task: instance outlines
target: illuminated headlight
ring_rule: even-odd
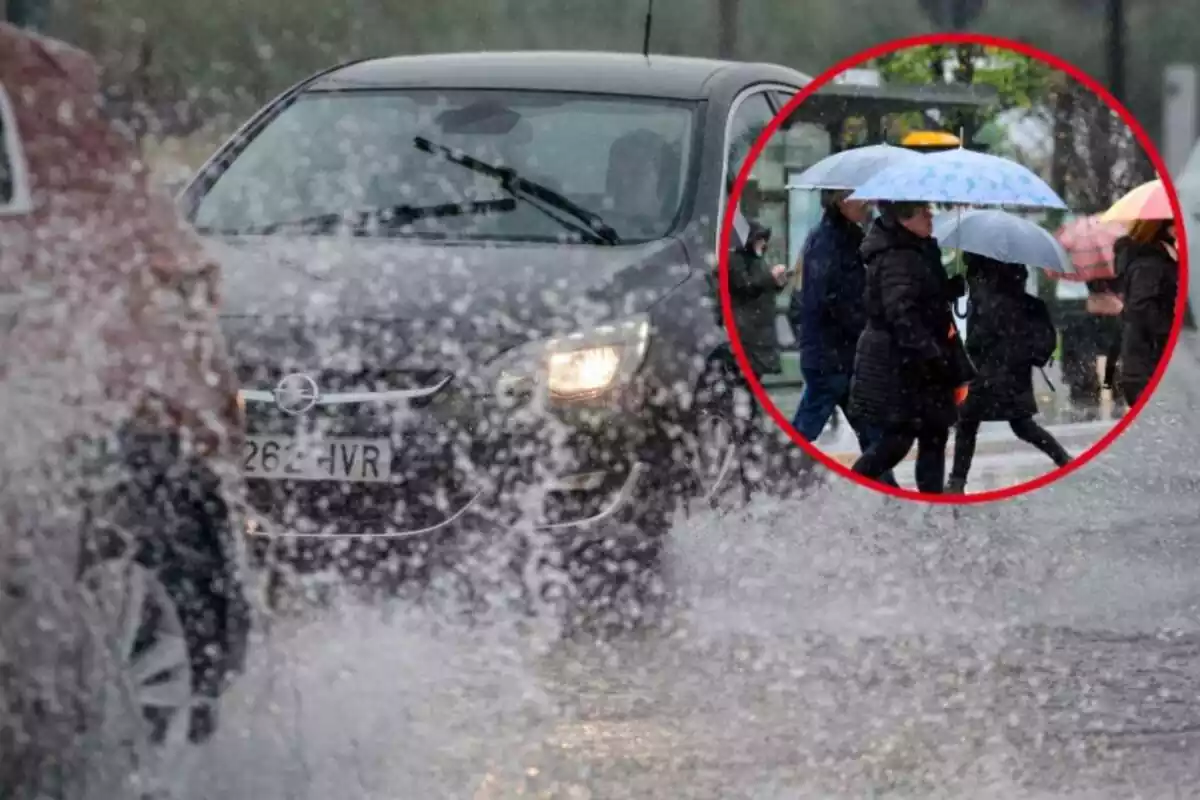
[[[604,391],[615,382],[621,363],[621,353],[616,347],[596,347],[587,349],[550,353],[548,360],[547,388],[552,395],[568,396],[593,394]]]
[[[498,394],[509,396],[533,391],[540,386],[554,399],[584,399],[601,395],[627,381],[642,365],[648,348],[650,333],[649,319],[643,314],[629,319],[524,347],[502,359],[496,388]]]

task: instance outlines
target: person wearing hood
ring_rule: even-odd
[[[966,292],[963,277],[948,278],[933,230],[932,210],[926,203],[880,202],[880,214],[865,237],[861,250],[866,267],[866,327],[858,342],[851,391],[851,414],[879,428],[882,434],[853,465],[854,472],[876,481],[899,464],[917,442],[916,481],[921,493],[941,493],[944,489],[946,450],[950,430],[957,418],[958,391],[973,375],[958,336],[950,305]]]
[[[777,298],[787,280],[787,268],[781,264],[768,266],[764,256],[772,234],[770,229],[756,222],[750,222],[745,244],[731,253],[729,261],[729,289],[732,303],[733,319],[739,339],[755,376],[781,372],[781,361],[777,327]]]
[[[809,443],[817,439],[838,407],[843,410],[864,452],[880,434],[870,426],[849,416],[850,386],[857,342],[866,324],[864,297],[866,275],[860,251],[864,237],[863,224],[869,220],[870,208],[866,202],[847,199],[851,191],[825,190],[822,194],[824,212],[820,222],[809,235],[803,247],[800,288],[792,294],[788,317],[799,345],[804,389],[792,423],[798,433]],[[881,477],[885,482],[896,486],[890,472]]]
[[[1123,288],[1122,333],[1119,385],[1127,403],[1132,407],[1144,391],[1165,353],[1174,321],[1179,279],[1178,256],[1176,249],[1174,220],[1139,220],[1131,225],[1129,233],[1114,244],[1114,252],[1118,275]]]
[[[968,395],[961,407],[956,431],[952,471],[946,492],[964,493],[980,427],[983,421],[1006,421],[1018,438],[1035,446],[1061,467],[1070,462],[1070,456],[1053,436],[1034,421],[1038,408],[1033,388],[1032,369],[1045,365],[1053,355],[1057,342],[1057,332],[1045,302],[1025,291],[1029,271],[1023,265],[1007,263],[968,253],[964,258],[967,267],[966,278],[970,290],[966,350],[976,370]]]

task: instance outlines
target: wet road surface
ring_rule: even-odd
[[[557,642],[506,617],[466,627],[405,604],[362,606],[348,602],[275,623],[251,670],[228,700],[222,732],[201,754],[183,789],[188,800],[304,798],[492,798],[1111,797],[1200,797],[1200,473],[1193,467],[1200,444],[1200,342],[1187,340],[1150,407],[1109,451],[1059,483],[1014,502],[956,509],[901,503],[837,480],[803,501],[757,503],[753,509],[681,524],[672,535],[671,580],[678,597],[666,621],[606,645]]]

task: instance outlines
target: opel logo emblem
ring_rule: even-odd
[[[293,373],[282,378],[274,389],[274,396],[277,406],[286,413],[295,415],[304,413],[314,407],[319,395],[319,389],[317,383],[311,376],[301,373]]]

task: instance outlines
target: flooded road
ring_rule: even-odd
[[[180,787],[188,800],[313,798],[496,798],[1107,797],[1200,797],[1200,475],[1193,466],[1200,443],[1200,342],[1182,341],[1167,379],[1147,410],[1113,448],[1063,481],[1017,501],[954,510],[899,503],[837,480],[804,501],[758,504],[754,509],[680,525],[673,535],[671,573],[678,598],[667,622],[609,645],[562,644],[504,618],[468,628],[400,603],[381,607],[343,603],[301,619],[277,621],[226,708],[224,725]]]

